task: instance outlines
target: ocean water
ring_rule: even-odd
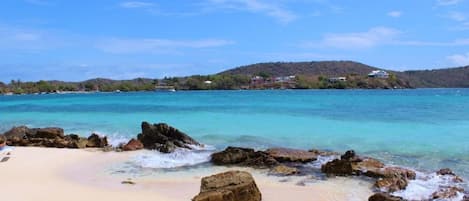
[[[64,128],[67,133],[76,133],[86,137],[92,132],[97,132],[110,137],[114,144],[130,139],[140,132],[141,121],[158,122],[165,122],[185,132],[199,141],[216,149],[221,149],[228,145],[251,147],[262,149],[275,146],[309,149],[324,149],[342,152],[349,149],[353,149],[360,154],[378,158],[390,164],[399,165],[430,172],[447,166],[469,180],[469,89],[417,89],[415,90],[276,90],[254,91],[195,91],[167,92],[113,93],[43,95],[0,96],[0,132],[6,131],[13,126],[26,125],[33,127],[58,126]]]

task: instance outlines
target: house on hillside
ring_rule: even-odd
[[[259,87],[263,85],[265,83],[265,79],[263,77],[259,76],[255,76],[251,78],[251,80],[250,85],[255,87]]]
[[[292,75],[290,76],[285,76],[275,77],[275,83],[290,82],[294,81],[296,77]]]
[[[389,73],[385,72],[387,71],[381,70],[374,70],[368,74],[368,77],[378,78],[382,78],[385,79],[389,78]]]
[[[332,77],[327,80],[332,83],[339,82],[343,82],[347,81],[347,78],[345,77]]]

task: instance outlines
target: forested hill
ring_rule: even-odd
[[[261,63],[244,66],[232,69],[220,73],[218,74],[243,75],[256,75],[265,73],[271,76],[303,75],[310,76],[314,75],[335,76],[344,76],[353,74],[362,75],[366,75],[377,68],[366,65],[361,63],[350,61],[322,61],[320,62],[283,62]]]
[[[402,76],[407,76],[410,80],[413,86],[420,88],[469,88],[469,65],[464,67],[452,68],[429,70],[407,71],[402,73]]]

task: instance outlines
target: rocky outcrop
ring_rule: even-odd
[[[202,178],[201,185],[200,193],[191,200],[195,201],[261,201],[262,199],[261,193],[258,188],[252,176],[248,172],[238,171],[230,171]]]
[[[294,149],[284,148],[270,148],[272,149],[268,149],[264,152],[271,156],[279,162],[294,162],[305,163],[317,160],[317,155],[316,153],[307,151]]]
[[[369,197],[368,201],[405,201],[402,198],[390,195],[391,194],[383,193],[377,193]]]
[[[252,167],[259,168],[270,168],[278,165],[280,163],[273,158],[273,157],[266,153],[261,151],[256,151],[253,149],[248,148],[232,147],[228,147],[223,151],[212,154],[211,158],[211,162],[216,165],[232,165]]]
[[[143,144],[138,140],[136,139],[131,139],[127,144],[123,145],[121,149],[124,151],[132,151],[139,150],[144,148]]]
[[[399,167],[385,167],[385,165],[379,161],[375,159],[366,157],[358,157],[352,149],[343,154],[340,159],[336,159],[323,165],[321,168],[322,172],[323,172],[329,175],[347,176],[350,175],[364,175],[370,177],[376,178],[378,179],[375,184],[375,186],[387,192],[393,192],[399,190],[405,189],[408,183],[408,180],[415,179],[416,175],[414,171]]]
[[[100,148],[104,147],[108,145],[106,137],[99,137],[98,135],[94,134],[87,138],[82,138],[75,134],[65,135],[63,129],[54,127],[44,128],[29,128],[25,126],[20,126],[18,127],[14,127],[8,131],[4,133],[4,134],[7,139],[7,144],[11,146],[33,146],[44,147],[67,148],[82,148],[91,147]]]
[[[163,123],[155,124],[150,124],[147,122],[142,122],[141,129],[142,127],[142,133],[138,135],[138,139],[143,145],[145,149],[157,150],[164,153],[169,153],[173,152],[177,148],[181,148],[192,149],[191,145],[201,146],[201,144],[184,133],[175,128]]]

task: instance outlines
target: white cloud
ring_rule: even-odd
[[[461,22],[466,20],[467,19],[467,15],[465,13],[457,12],[450,12],[447,16],[448,18],[453,20],[456,21]]]
[[[128,2],[123,2],[119,4],[121,7],[126,8],[140,8],[147,7],[151,7],[155,4],[149,2],[135,1],[126,1]]]
[[[460,66],[465,66],[469,65],[469,52],[465,54],[457,54],[449,56],[446,58],[454,64]]]
[[[371,48],[377,46],[381,44],[388,43],[394,40],[401,32],[395,29],[386,27],[374,27],[365,32],[348,33],[334,34],[326,34],[320,42],[309,42],[304,44],[303,46],[310,47],[314,46],[318,47],[330,47],[344,49],[358,49]]]
[[[273,1],[250,0],[209,0],[209,3],[214,6],[226,9],[244,10],[255,13],[262,13],[266,15],[274,18],[280,22],[285,24],[290,22],[296,19],[298,17],[294,13],[288,10],[283,8],[279,5],[271,2]]]
[[[97,48],[103,51],[111,53],[174,53],[178,50],[182,48],[208,48],[219,47],[233,44],[233,41],[216,39],[192,40],[179,40],[157,39],[150,38],[148,39],[127,39],[111,38],[113,39],[108,39],[98,42]]]
[[[400,11],[391,11],[386,14],[391,17],[397,18],[402,16],[402,12]]]
[[[445,6],[456,5],[463,1],[464,0],[437,0],[437,5],[441,6]]]

